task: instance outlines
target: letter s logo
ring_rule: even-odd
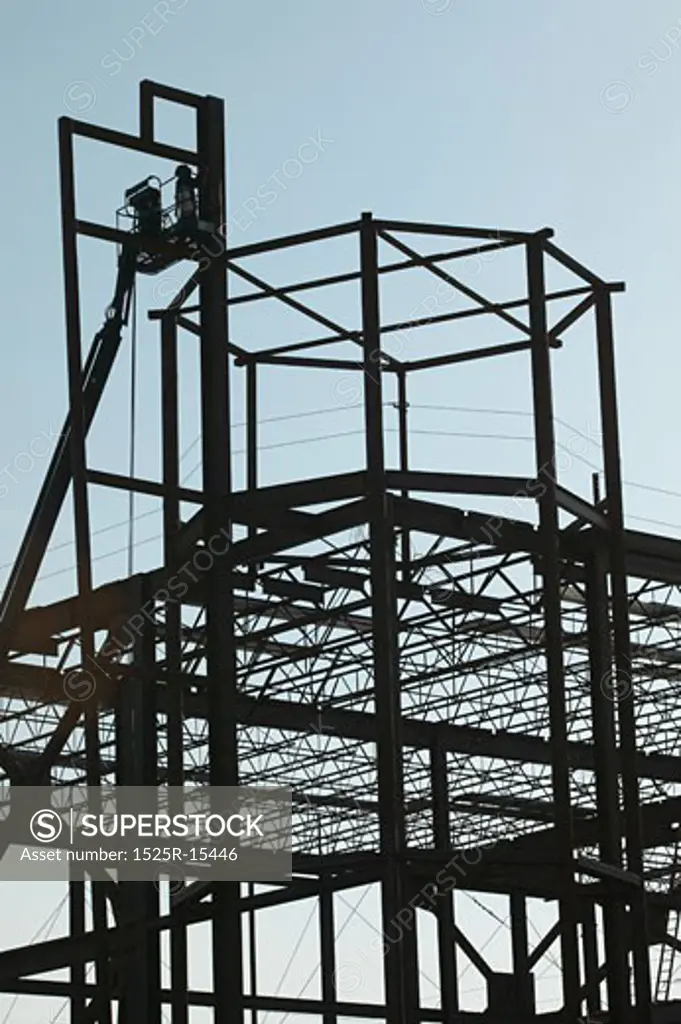
[[[47,843],[52,842],[60,836],[63,826],[63,822],[60,816],[56,811],[49,809],[45,809],[37,812],[32,816],[29,827],[31,834],[36,841],[42,843]]]

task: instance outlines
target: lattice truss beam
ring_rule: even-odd
[[[424,531],[395,530],[395,558],[408,551],[409,596],[399,599],[400,672],[406,733],[405,773],[410,845],[427,850],[432,844],[432,804],[428,750],[435,742],[447,749],[451,786],[451,821],[453,840],[464,849],[538,830],[552,821],[541,595],[532,558],[524,552],[497,552],[488,544],[429,535]],[[292,552],[276,552],[250,576],[245,565],[237,606],[240,694],[240,768],[244,783],[291,786],[296,800],[296,850],[302,855],[374,849],[378,813],[375,756],[368,540],[349,540],[345,531]],[[679,675],[677,648],[681,601],[678,584],[631,580],[630,609],[643,802],[672,801],[678,794],[679,711],[674,697]],[[78,633],[68,630],[51,636],[59,655],[13,660],[3,683],[2,762],[8,777],[42,757],[79,685]],[[562,605],[574,805],[579,822],[596,818],[585,588],[579,583],[564,583]],[[117,606],[114,619],[104,614],[99,622],[100,653],[81,685],[94,678],[102,691],[102,779],[112,781],[115,768],[113,708],[117,683],[134,671],[128,662],[140,607],[123,597],[124,587],[112,583],[96,596],[100,607]],[[184,756],[187,779],[207,779],[205,630],[199,587],[187,596],[183,627],[182,673],[185,690]],[[84,780],[83,730],[77,723],[55,760],[52,775],[55,785]],[[167,679],[164,638],[166,604],[155,602],[145,613],[154,621],[159,705],[162,709]],[[51,615],[63,616],[69,604],[26,613],[27,629]],[[160,778],[165,766],[165,713],[159,709]],[[659,870],[664,852],[654,846],[649,852]],[[672,829],[667,852],[671,869],[674,838]],[[604,692],[615,698],[611,682],[605,679]],[[669,803],[670,826],[679,812]]]

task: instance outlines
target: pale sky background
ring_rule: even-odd
[[[605,0],[595,7],[528,0],[350,0],[344,3],[221,4],[204,0],[172,0],[165,25],[147,0],[124,0],[111,4],[25,2],[6,6],[0,43],[1,127],[5,143],[2,175],[2,402],[0,406],[0,582],[6,577],[48,462],[21,454],[44,449],[40,438],[59,431],[67,404],[56,138],[56,120],[65,114],[136,132],[139,79],[148,78],[227,100],[229,203],[233,213],[276,173],[286,186],[267,209],[233,229],[235,245],[355,218],[365,209],[387,218],[524,230],[553,226],[558,244],[606,279],[627,281],[627,292],[615,298],[616,343],[627,510],[632,527],[681,534],[681,485],[678,480],[678,342],[675,326],[679,293],[681,140],[677,123],[681,65],[681,9],[669,0]],[[418,402],[451,406],[453,412],[414,411],[416,425],[443,433],[414,442],[420,468],[531,473],[529,422],[511,414],[528,413],[527,370],[487,366],[483,370],[418,384]],[[263,473],[271,480],[358,467],[360,450],[356,437],[313,444],[314,435],[351,430],[358,422],[344,385],[331,375],[264,384],[262,401],[269,417],[324,410],[326,418],[263,425],[264,446],[305,439],[305,445],[263,451]],[[82,150],[80,194],[90,217],[110,224],[125,187],[157,169],[136,157],[118,158],[88,143]],[[589,357],[567,351],[556,364],[558,407],[567,439],[573,431],[594,436],[594,385]],[[60,898],[51,888],[1,885],[0,945],[27,941],[38,931]],[[111,386],[114,413],[98,420],[91,449],[92,464],[125,472],[127,465],[126,401],[128,374],[125,355]],[[140,432],[137,472],[157,473],[154,332],[140,325]],[[112,249],[91,242],[83,247],[85,327],[92,335],[114,288]],[[37,597],[42,601],[61,596],[73,585],[69,547],[52,555]],[[48,1020],[47,1002],[0,998],[0,1024]],[[326,149],[295,181],[280,170],[306,140],[321,133]],[[297,995],[311,969],[307,940],[281,991]],[[95,499],[96,528],[125,520],[126,503]],[[292,935],[310,912],[303,909],[273,927],[285,961]],[[487,911],[469,905],[471,931],[482,940],[497,927]],[[372,932],[357,934],[354,919],[346,960],[356,966]],[[125,547],[125,529],[104,533],[95,552],[100,555]],[[478,288],[504,278],[499,265],[468,269]],[[195,439],[196,400],[187,389],[184,447]],[[124,571],[124,556],[98,561],[97,583]],[[565,481],[587,489],[590,466],[575,460]],[[347,998],[381,997],[368,967],[360,985]],[[183,142],[184,121],[160,120],[169,141]],[[452,435],[474,432],[513,436],[506,444],[495,438],[453,442]],[[136,569],[153,564],[158,554],[151,542],[136,554]],[[423,282],[409,291],[407,314],[430,294]],[[138,526],[138,540],[155,537],[158,520],[151,515]],[[472,969],[468,975],[471,1007],[480,1005],[479,980]],[[167,300],[168,293],[149,283],[142,297]],[[279,267],[280,280],[294,280],[295,268]],[[598,464],[598,448],[592,440],[587,459]],[[551,999],[550,979],[538,996]],[[69,539],[65,524],[56,541]],[[273,964],[272,989],[280,983]]]

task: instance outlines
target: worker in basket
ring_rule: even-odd
[[[134,216],[134,231],[144,235],[160,235],[162,228],[162,199],[158,179],[152,176],[137,184],[126,191],[125,196],[128,212]]]
[[[176,180],[175,187],[175,206],[178,229],[183,230],[197,228],[197,180],[188,165],[181,165],[176,168],[175,176]]]

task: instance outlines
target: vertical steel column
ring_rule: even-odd
[[[230,419],[226,271],[220,259],[214,259],[201,273],[199,289],[203,472],[205,541],[209,544],[230,521],[229,506],[232,485]],[[234,600],[228,554],[217,558],[206,575],[206,647],[209,730],[210,783],[214,786],[234,786],[238,784],[236,647],[234,633]],[[219,1024],[243,1024],[243,981],[240,884],[223,882],[213,884],[212,952],[215,1017]],[[203,177],[200,192],[200,219],[219,227],[226,223],[225,178],[224,103],[215,97],[205,98],[198,115],[198,149]]]
[[[134,676],[123,678],[119,685],[119,712],[117,724],[117,783],[123,786],[156,786],[158,781],[155,660],[156,656],[156,625],[146,617],[134,647]],[[122,921],[134,927],[135,939],[122,976],[122,1017],[126,1024],[161,1024],[161,997],[160,933],[147,925],[159,915],[159,892],[152,882],[123,882],[118,886]],[[153,603],[147,588],[141,588],[140,607],[145,608]]]
[[[336,982],[335,929],[334,895],[327,876],[323,874],[320,880],[319,919],[322,1002],[327,1005],[337,1002]],[[323,1017],[323,1024],[337,1024],[338,1017],[336,1013],[325,1010]]]
[[[71,465],[73,488],[78,604],[83,667],[94,666],[94,635],[89,622],[92,588],[90,528],[86,474],[85,421],[83,398],[83,380],[75,196],[75,185],[72,126],[68,118],[59,121],[59,139],[62,227],[69,402],[71,435]],[[106,897],[100,885],[93,882],[91,886],[95,944],[98,951],[96,961],[97,980],[101,993],[101,1024],[111,1024],[111,1006],[109,998],[108,959],[104,947],[99,944],[97,936],[103,941],[107,927]],[[94,787],[100,784],[100,746],[96,690],[92,699],[85,707],[85,747],[87,784]],[[74,1008],[74,1016],[79,1012]]]
[[[570,800],[570,779],[568,755],[565,686],[563,665],[560,572],[555,471],[556,467],[550,361],[547,329],[543,242],[538,236],[526,243],[529,297],[529,321],[531,332],[531,355],[537,475],[543,486],[543,492],[538,498],[545,633],[549,716],[551,739],[553,792],[560,892],[559,902],[561,931],[562,975],[566,1015],[569,1020],[576,1020],[580,1013],[580,981],[577,930],[576,890],[573,865],[573,833]]]
[[[404,874],[405,834],[398,643],[396,617],[394,530],[390,504],[385,491],[385,467],[383,431],[377,239],[371,214],[362,214],[360,232],[363,353],[367,489],[370,524],[370,555],[374,680],[377,734],[377,757],[381,850],[383,864],[382,915],[386,953],[384,960],[387,1024],[404,1024],[416,1017],[414,964],[410,955],[413,949],[400,925],[395,923],[396,916],[407,905]],[[392,935],[397,926],[400,930],[397,942]]]
[[[249,949],[248,965],[249,969],[250,994],[255,1004],[258,988],[258,968],[257,945],[257,936],[256,932],[257,924],[257,911],[251,906],[248,913],[248,919],[249,925],[248,929]],[[251,1024],[258,1024],[259,1018],[259,1012],[254,1004],[250,1014],[250,1020]],[[255,885],[252,883],[248,883],[247,891],[249,899],[252,899],[255,893]]]
[[[398,395],[399,429],[399,464],[401,473],[407,473],[409,469],[409,436],[407,386],[407,371],[401,370],[397,373]],[[410,532],[407,528],[403,526],[401,537],[401,553],[402,569],[401,577],[404,583],[411,582],[411,565]],[[401,493],[402,498],[409,498],[409,492],[404,488]]]
[[[636,731],[629,620],[622,491],[611,300],[609,292],[603,288],[597,291],[596,305],[597,348],[603,440],[606,509],[610,528],[608,532],[615,669],[618,722],[628,869],[641,877],[641,886],[632,893],[631,906],[637,1021],[641,1024],[650,1024],[651,985],[645,889],[643,882],[643,859],[638,780],[636,766]]]
[[[246,437],[247,459],[247,471],[246,486],[249,491],[255,490],[258,485],[258,453],[257,449],[258,435],[258,429],[257,416],[258,412],[257,393],[257,364],[254,360],[247,363],[246,368]],[[255,535],[257,529],[249,525],[248,531],[249,538]]]
[[[94,639],[88,620],[88,610],[91,604],[92,580],[90,530],[86,472],[85,425],[83,398],[83,381],[75,197],[75,189],[72,130],[69,119],[61,119],[59,123],[59,139],[62,213],[63,265],[65,287],[67,358],[71,438],[71,465],[72,469],[79,620],[81,624],[81,641],[84,669],[94,662]],[[100,763],[96,704],[90,704],[86,709],[87,763],[88,783],[95,786],[99,783]]]
[[[512,891],[510,898],[511,932],[513,970],[515,981],[515,989],[516,1007],[520,1015],[531,1016],[534,1011],[533,1006],[528,1004],[530,988],[532,978],[529,957],[529,950],[527,916],[527,901],[524,895]]]
[[[165,492],[163,502],[164,542],[164,559],[166,566],[174,567],[178,564],[177,538],[180,527],[180,503],[176,492],[180,484],[179,469],[179,423],[177,325],[175,314],[171,313],[163,317],[161,323],[162,438],[163,452],[163,480]],[[179,788],[184,782],[184,703],[181,653],[182,649],[181,636],[182,611],[180,600],[171,597],[165,604],[165,656],[167,683],[167,737],[168,785]],[[186,996],[188,985],[188,946],[186,925],[179,923],[170,928],[171,1024],[188,1024],[188,1008]]]
[[[86,928],[86,921],[85,882],[72,880],[69,883],[69,932],[71,937],[77,939],[85,934]],[[70,1024],[87,1024],[86,1003],[84,994],[74,994],[80,988],[83,992],[86,982],[86,970],[84,962],[76,962],[71,965],[69,972],[69,981],[73,991],[70,997]]]
[[[253,490],[257,488],[258,478],[257,439],[258,435],[257,426],[257,365],[256,361],[250,361],[246,366],[247,384],[247,398],[246,402],[247,418],[247,490]]]
[[[441,1007],[445,1024],[454,1024],[458,1020],[459,1008],[458,971],[454,909],[454,894],[448,891],[438,893],[436,908],[440,973]],[[444,856],[449,853],[451,846],[449,819],[449,799],[446,754],[441,745],[431,746],[430,755],[431,782],[433,805],[433,835],[435,848]]]
[[[588,632],[596,790],[599,836],[599,856],[603,862],[621,868],[621,835],[618,784],[618,764],[613,707],[605,692],[610,681],[611,663],[610,626],[604,551],[598,551],[586,564],[587,628]],[[629,994],[629,977],[626,917],[621,901],[621,890],[613,880],[604,879],[602,883],[608,895],[603,910],[609,1009],[618,1021],[631,1020],[631,1002]]]
[[[177,350],[177,325],[173,313],[163,316],[161,323],[161,354],[163,481],[164,560],[166,565],[174,568],[178,560],[177,537],[180,527],[180,504],[177,492],[180,484],[179,471],[178,355]],[[181,678],[181,605],[176,598],[166,601],[164,638],[167,676],[169,682],[167,699],[168,783],[174,786],[182,785],[184,778],[183,749],[183,690]]]
[[[582,945],[586,984],[587,1011],[589,1016],[601,1012],[597,933],[596,912],[596,904],[590,903],[584,910],[582,920]],[[618,1019],[617,1014],[613,1011],[614,1019]]]

